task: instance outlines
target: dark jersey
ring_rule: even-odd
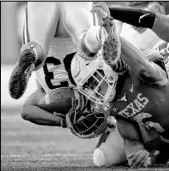
[[[127,120],[136,121],[141,118],[148,123],[152,123],[150,124],[153,125],[157,132],[160,132],[160,134],[169,139],[169,85],[169,80],[166,86],[160,87],[156,85],[149,85],[143,82],[131,71],[127,72],[124,77],[123,75],[123,81],[124,83],[122,88],[116,97],[115,101],[112,106],[111,111],[112,115],[115,115],[116,117],[121,116],[122,118],[126,118]],[[150,115],[146,114],[143,115],[145,116],[138,116],[141,112],[150,113]],[[121,86],[121,85],[120,81],[117,86]]]
[[[169,81],[165,86],[161,87],[157,86],[158,85],[147,84],[140,80],[133,72],[129,70],[126,74],[122,76],[119,79],[117,86],[117,94],[111,108],[111,114],[116,117],[118,123],[118,127],[121,134],[123,138],[126,138],[132,140],[141,140],[145,146],[148,151],[159,150],[160,154],[156,158],[156,163],[165,163],[169,158],[168,149],[169,151]],[[139,124],[143,122],[145,124]]]

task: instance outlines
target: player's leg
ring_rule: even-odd
[[[59,3],[57,2],[28,2],[26,11],[26,15],[23,38],[23,42],[24,44],[21,49],[20,57],[11,75],[11,77],[9,83],[9,90],[11,95],[14,99],[18,99],[22,96],[26,89],[27,85],[29,79],[27,71],[29,68],[31,64],[35,64],[35,69],[37,69],[43,65],[44,58],[47,56],[49,48],[50,42],[55,33],[57,24],[59,19]]]
[[[122,138],[117,128],[111,132],[110,133],[107,138],[104,144],[103,142],[100,147],[95,149],[94,153],[93,154],[93,161],[95,165],[99,167],[104,166],[109,167],[114,165],[121,164],[125,163],[127,160],[125,154],[124,147],[124,143]]]
[[[63,14],[63,19],[65,26],[66,27],[73,38],[77,43],[81,43],[80,42],[83,36],[90,27],[93,26],[93,17],[91,12],[90,12],[92,8],[92,2],[68,2],[64,3]]]
[[[48,53],[50,44],[50,42],[54,36],[56,32],[56,30],[60,16],[60,2],[28,2],[27,11],[28,11],[27,24],[30,41],[34,41],[38,43],[42,48],[44,52],[44,56],[46,57]]]
[[[65,12],[64,19],[65,25],[67,29],[75,41],[80,45],[81,45],[82,50],[84,50],[85,54],[92,57],[96,54],[101,47],[101,42],[99,41],[100,37],[100,26],[94,26],[94,22],[96,21],[97,23],[97,20],[93,15],[91,12],[92,6],[92,2],[82,2],[84,3],[78,2],[71,2],[65,4]],[[73,11],[72,9],[73,7]]]

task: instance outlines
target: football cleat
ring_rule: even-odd
[[[35,64],[35,58],[36,60],[34,53],[32,53],[32,50],[28,49],[21,54],[20,58],[17,63],[11,75],[9,82],[9,90],[11,97],[15,99],[19,99],[24,93],[26,89],[28,82],[29,79],[34,68],[32,64]]]
[[[106,39],[104,40],[102,49],[103,57],[105,61],[108,65],[113,66],[116,64],[120,57],[121,53],[121,44],[120,39],[117,33],[116,34],[116,29],[114,21],[112,17],[108,17],[102,20],[102,24],[105,29],[107,32],[108,36],[104,38]]]
[[[43,50],[42,50],[41,46],[34,42],[30,42],[26,44],[21,48],[21,50],[20,57],[17,62],[15,68],[14,68],[9,81],[9,92],[12,98],[17,99],[19,99],[24,93],[26,89],[28,82],[29,79],[33,70],[34,70],[36,66],[36,70],[37,69],[37,65],[40,65],[42,62],[44,58]],[[36,56],[37,58],[39,60],[36,60]]]

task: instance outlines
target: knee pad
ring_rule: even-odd
[[[96,166],[100,167],[105,166],[105,156],[102,150],[98,148],[96,148],[93,154],[93,161]]]

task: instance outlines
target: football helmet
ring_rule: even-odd
[[[102,134],[109,124],[107,120],[107,114],[98,106],[94,103],[89,100],[82,94],[75,89],[67,87],[63,87],[61,88],[57,88],[53,90],[44,96],[41,100],[39,104],[39,107],[51,113],[52,113],[60,118],[60,126],[64,128],[69,128],[70,132],[76,136],[82,139],[86,139],[93,138],[97,137]]]
[[[116,93],[115,89],[118,77],[118,74],[112,70],[110,66],[106,64],[102,56],[101,52],[98,53],[98,58],[91,60],[87,60],[81,57],[80,53],[76,53],[71,63],[71,73],[74,80],[77,86],[78,91],[80,92],[87,97],[87,98],[96,103],[104,106],[108,105],[109,101],[113,100],[114,97]]]
[[[72,109],[66,116],[66,120],[67,126],[74,135],[82,139],[88,139],[97,137],[103,133],[104,132],[108,125],[107,117],[106,113],[101,109],[103,108],[98,107],[97,104],[89,100],[88,100],[86,104],[82,110],[77,110],[77,106],[79,106],[80,105],[75,105]],[[82,95],[83,98],[87,98],[86,97]],[[74,109],[75,107],[76,109],[76,110]]]

